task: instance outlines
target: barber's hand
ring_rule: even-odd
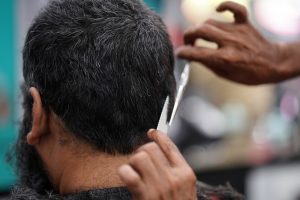
[[[226,23],[213,20],[208,20],[202,25],[194,27],[186,32],[184,38],[186,46],[179,48],[177,52],[178,57],[189,60],[201,62],[215,73],[220,76],[236,82],[252,85],[277,82],[293,76],[293,73],[290,68],[286,67],[282,63],[285,55],[282,55],[282,46],[267,40],[248,22],[247,11],[245,7],[233,2],[223,2],[217,9],[218,12],[229,10],[234,14],[235,22],[233,23]],[[196,39],[202,39],[213,42],[218,43],[218,49],[212,49],[194,46]]]
[[[134,200],[196,200],[196,177],[192,169],[187,163],[173,142],[164,134],[155,130],[150,130],[148,133],[149,138],[154,141],[141,147],[137,150],[136,154],[131,157],[128,164],[120,167],[119,174],[121,178],[132,194]]]

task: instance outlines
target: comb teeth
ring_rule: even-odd
[[[165,101],[164,106],[165,107],[163,107],[161,115],[158,123],[157,130],[158,130],[164,133],[167,133],[168,131],[167,115],[169,102],[169,97],[168,95]]]

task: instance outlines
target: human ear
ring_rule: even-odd
[[[32,125],[31,130],[28,134],[27,136],[27,140],[28,144],[33,145],[37,145],[39,142],[42,136],[47,133],[47,114],[44,108],[43,107],[41,97],[39,92],[35,87],[31,87],[29,90],[33,100],[32,113]]]

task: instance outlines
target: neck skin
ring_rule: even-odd
[[[123,164],[127,163],[130,155],[112,155],[101,152],[97,150],[83,140],[76,137],[69,131],[60,119],[51,109],[43,107],[41,97],[38,90],[32,86],[29,91],[33,99],[32,114],[32,126],[30,131],[27,135],[27,143],[35,148],[43,162],[43,166],[46,170],[49,178],[54,188],[62,195],[88,190],[124,186],[117,173],[118,168]]]
[[[117,171],[120,166],[128,162],[130,155],[113,155],[101,152],[95,149],[89,144],[86,143],[80,139],[76,138],[65,129],[60,121],[54,116],[50,114],[49,121],[49,128],[48,134],[43,135],[39,140],[38,144],[35,147],[43,162],[48,174],[50,180],[57,191],[62,195],[95,189],[99,189],[115,187],[125,186],[119,177]]]
[[[117,173],[118,168],[123,164],[125,164],[128,160],[128,156],[113,156],[99,153],[94,155],[82,157],[79,160],[78,158],[66,160],[61,169],[59,177],[56,177],[57,182],[56,185],[60,194],[64,195],[65,194],[74,193],[94,189],[99,189],[124,186],[123,182],[122,182]]]

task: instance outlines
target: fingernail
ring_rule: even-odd
[[[155,129],[149,129],[147,133],[155,132],[157,130]]]
[[[156,134],[154,133],[158,130],[154,129],[149,129],[149,132],[148,130],[147,134],[150,138],[153,134]]]

